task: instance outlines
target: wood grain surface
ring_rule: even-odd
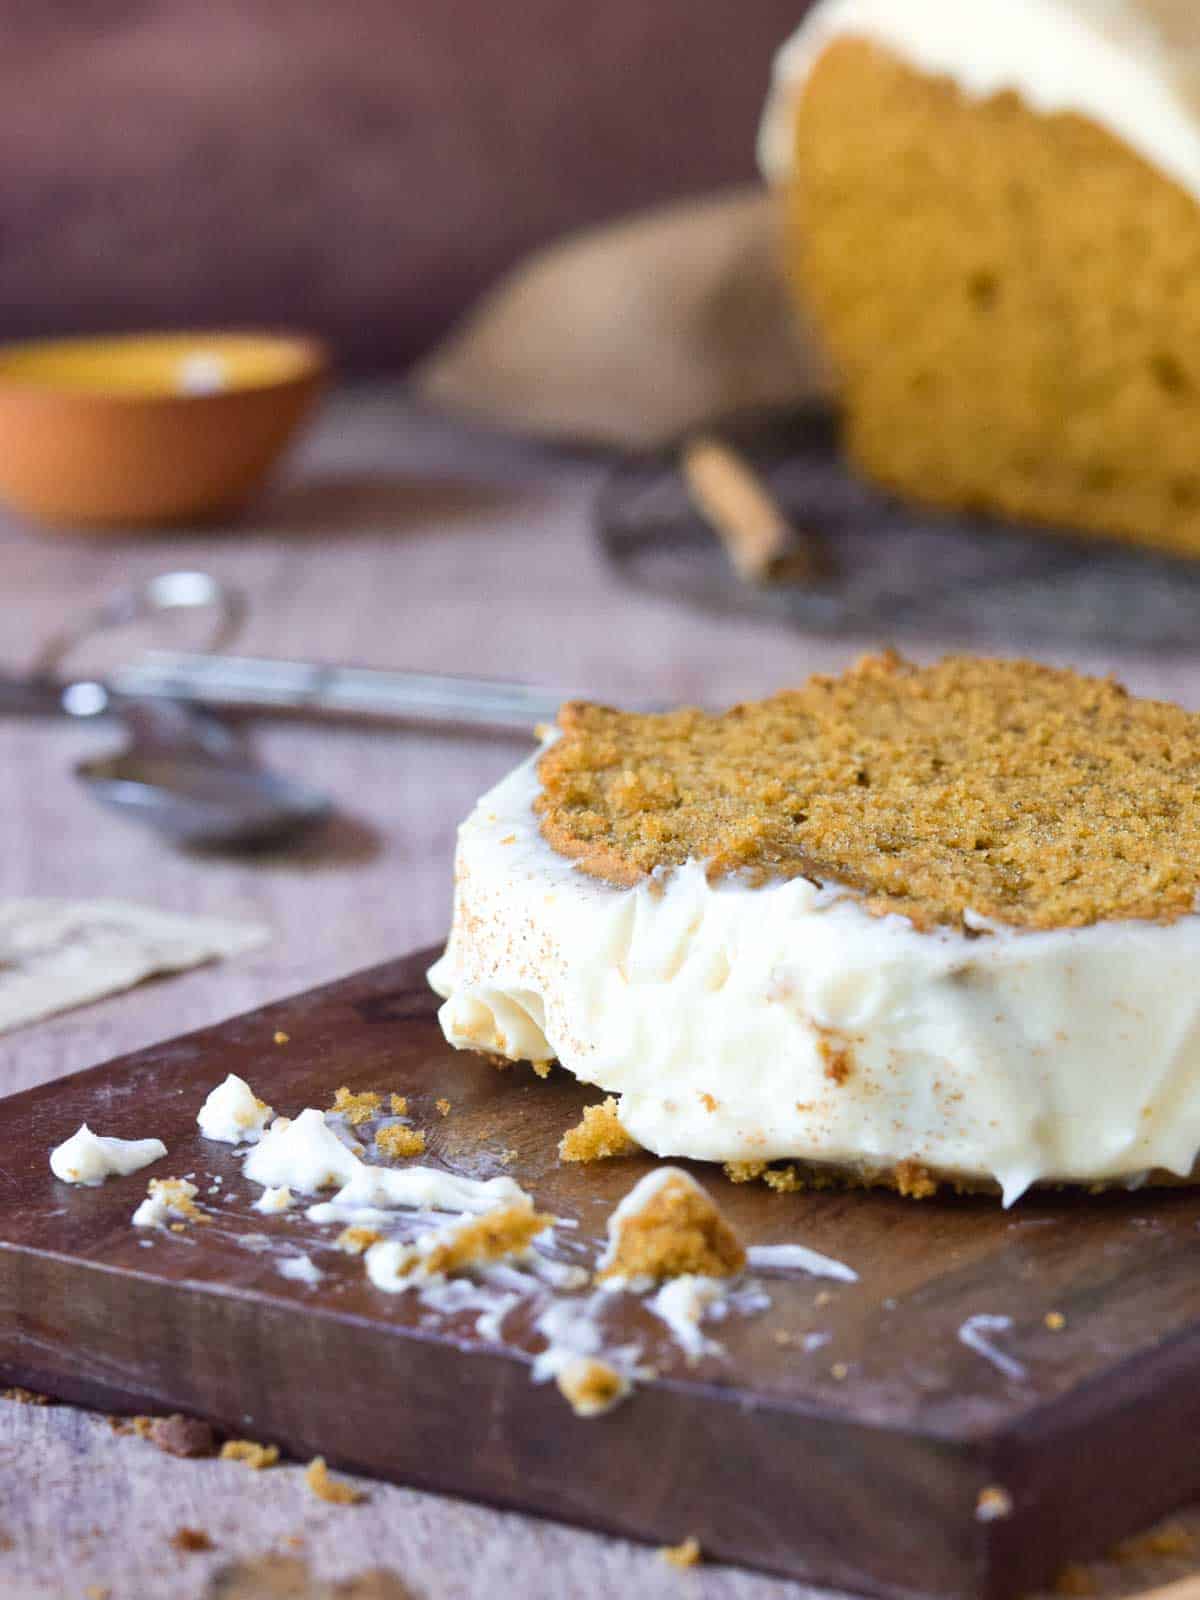
[[[727,701],[841,665],[878,639],[816,639],[733,619],[708,619],[615,585],[589,537],[588,511],[603,468],[514,442],[468,433],[412,411],[396,391],[380,387],[333,402],[282,485],[242,526],[164,540],[76,546],[0,524],[0,575],[6,595],[4,665],[20,668],[66,612],[97,599],[117,582],[178,566],[204,566],[246,587],[254,609],[244,641],[247,651],[517,675],[609,697]],[[71,761],[105,745],[103,730],[0,723],[0,893],[128,896],[168,907],[266,919],[277,930],[274,944],[244,960],[157,983],[0,1040],[0,1087],[8,1091],[46,1081],[438,939],[447,922],[454,827],[480,790],[519,758],[520,746],[492,740],[285,728],[262,734],[259,747],[276,763],[323,778],[343,809],[338,826],[299,855],[236,861],[186,857],[95,807],[70,779]],[[201,1597],[222,1564],[300,1539],[312,1572],[330,1579],[382,1565],[401,1574],[419,1596],[572,1597],[617,1592],[743,1600],[803,1596],[804,1588],[726,1569],[679,1574],[627,1543],[380,1484],[364,1507],[336,1508],[311,1499],[293,1467],[253,1476],[227,1463],[175,1461],[71,1407],[0,1406],[0,1544],[0,1579],[13,1597],[83,1596],[87,1585],[108,1586],[115,1600]],[[1056,654],[1091,669],[1114,670],[1135,688],[1200,705],[1200,658]],[[1095,1578],[1103,1593],[1125,1592],[1187,1569],[1182,1557],[1114,1563]],[[167,1541],[182,1523],[209,1529],[213,1552],[178,1555]],[[949,641],[929,640],[920,655],[933,655]]]

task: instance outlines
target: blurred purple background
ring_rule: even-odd
[[[803,0],[520,0],[506,7],[489,0],[291,0],[0,0],[0,337],[176,324],[296,323],[327,333],[344,365],[369,369],[401,365],[421,352],[498,273],[534,246],[581,225],[754,176],[753,138],[773,51],[804,10]]]

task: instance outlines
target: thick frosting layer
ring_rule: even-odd
[[[1200,120],[1197,115],[1197,56],[1200,28],[1193,20],[1186,30],[1160,0],[936,0],[822,0],[778,53],[759,137],[759,161],[771,181],[785,180],[794,160],[792,106],[813,64],[832,39],[846,35],[870,39],[927,74],[951,77],[966,94],[981,98],[1012,89],[1039,113],[1077,112],[1110,131],[1200,199]]]
[[[994,929],[917,933],[904,917],[871,917],[849,892],[799,879],[753,888],[727,879],[710,885],[700,863],[690,862],[664,879],[620,890],[583,875],[542,840],[532,808],[538,782],[531,759],[484,797],[459,832],[454,923],[447,949],[428,976],[445,1001],[438,1015],[449,1042],[519,1060],[557,1059],[580,1079],[620,1096],[620,1121],[640,1143],[658,1155],[721,1161],[795,1158],[873,1169],[911,1159],[943,1172],[998,1180],[1008,1204],[1036,1180],[1136,1180],[1152,1168],[1188,1175],[1200,1147],[1200,916],[1165,925],[1130,921],[1039,933]]]

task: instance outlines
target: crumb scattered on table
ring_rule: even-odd
[[[442,1117],[447,1117],[450,1113],[452,1107],[451,1103],[448,1099],[443,1097],[436,1100],[435,1105],[438,1112]]]
[[[705,1190],[681,1170],[672,1170],[651,1188],[642,1203],[622,1217],[617,1211],[610,1220],[610,1245],[598,1279],[648,1277],[655,1280],[690,1274],[725,1278],[742,1270],[747,1262],[744,1246]]]
[[[405,1116],[408,1112],[408,1101],[406,1096],[395,1093],[390,1094],[390,1107],[392,1114],[399,1116]]]
[[[424,1153],[426,1146],[426,1137],[423,1131],[398,1124],[380,1129],[376,1135],[376,1145],[390,1159],[399,1159],[418,1156]]]
[[[560,1140],[558,1153],[561,1160],[572,1162],[589,1162],[625,1155],[636,1151],[640,1148],[620,1123],[618,1115],[618,1103],[615,1097],[609,1096],[602,1103],[584,1108],[581,1122],[567,1131]]]
[[[225,1442],[220,1451],[220,1459],[239,1462],[256,1471],[264,1470],[273,1466],[278,1462],[280,1453],[276,1445],[266,1445],[250,1440],[231,1440]]]
[[[830,1376],[836,1381],[840,1382],[845,1381],[849,1374],[849,1369],[846,1363],[840,1362],[835,1362],[830,1368]]]
[[[694,1536],[689,1536],[678,1545],[662,1547],[658,1552],[661,1559],[680,1570],[697,1566],[702,1560],[702,1553],[698,1539]]]
[[[492,1211],[447,1228],[442,1239],[435,1241],[430,1249],[411,1255],[411,1265],[420,1269],[422,1275],[447,1275],[523,1253],[534,1237],[553,1224],[553,1217],[536,1211],[527,1206],[513,1205]]]
[[[30,1390],[20,1386],[13,1386],[0,1391],[0,1398],[19,1404],[37,1406],[46,1406],[52,1403],[50,1397],[44,1394]]]
[[[290,1035],[286,1032],[282,1030],[275,1030],[273,1037],[273,1042],[277,1045],[284,1045],[290,1042]]]
[[[607,1363],[596,1359],[580,1356],[567,1363],[556,1376],[557,1386],[578,1416],[585,1418],[597,1417],[610,1410],[629,1393],[629,1381]]]
[[[1044,1324],[1049,1331],[1060,1331],[1065,1328],[1067,1319],[1061,1311],[1052,1310],[1045,1315]]]
[[[187,1526],[180,1526],[170,1538],[171,1546],[182,1552],[204,1552],[214,1548],[213,1541],[203,1529]]]
[[[305,1471],[305,1483],[309,1490],[319,1498],[330,1503],[346,1505],[358,1503],[365,1498],[364,1493],[350,1483],[332,1478],[328,1471],[325,1459],[319,1455],[310,1461]]]
[[[554,1064],[553,1060],[544,1060],[542,1061],[534,1061],[530,1063],[535,1074],[542,1079],[547,1079]]]
[[[216,1440],[212,1427],[206,1421],[177,1414],[137,1421],[149,1421],[149,1426],[142,1435],[163,1452],[182,1458],[201,1458],[216,1454]]]
[[[350,1126],[356,1127],[378,1114],[383,1098],[381,1094],[371,1091],[354,1093],[346,1086],[341,1086],[336,1091],[334,1101],[331,1109],[333,1113],[343,1116]]]
[[[376,1229],[361,1225],[347,1225],[335,1239],[335,1246],[349,1255],[361,1255],[372,1245],[381,1241],[385,1236]]]

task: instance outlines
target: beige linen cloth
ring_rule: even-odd
[[[780,266],[780,216],[771,194],[755,186],[679,205],[578,235],[537,254],[502,279],[414,374],[416,392],[437,407],[496,425],[565,440],[631,448],[662,445],[711,421],[739,413],[785,407],[829,392],[828,379],[812,338],[787,291]]]
[[[24,898],[0,901],[0,1033],[131,987],[153,975],[177,972],[217,959],[238,955],[266,944],[271,935],[266,927],[209,917],[171,913],[117,900],[78,901]]]

